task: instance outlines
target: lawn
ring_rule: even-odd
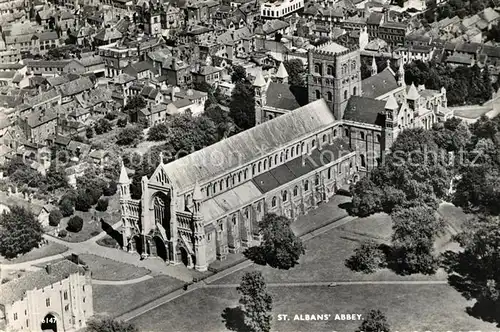
[[[293,315],[298,314],[363,314],[372,309],[379,309],[386,312],[392,331],[452,331],[477,330],[490,331],[495,330],[494,325],[470,317],[464,310],[469,303],[448,285],[349,285],[332,288],[320,287],[268,287],[269,291],[273,297],[273,314],[272,331],[354,331],[359,325],[360,321],[342,321],[331,319],[327,321],[286,321],[277,321],[277,314]],[[238,292],[233,288],[211,289],[205,288],[192,292],[132,320],[141,331],[227,331],[222,314],[225,308],[235,308],[238,304]]]
[[[84,221],[82,230],[75,233],[67,231],[67,236],[61,239],[70,242],[83,242],[99,234],[103,229],[100,220],[104,220],[107,224],[111,225],[119,221],[121,217],[120,215],[119,200],[118,193],[113,196],[109,197],[109,205],[107,211],[103,212],[97,211],[92,208],[87,212],[75,211],[72,216],[62,219],[59,226],[59,230],[65,229],[70,218],[74,216],[80,216]],[[54,235],[56,228],[49,226],[47,233]]]
[[[469,220],[473,218],[474,216],[470,214],[466,214],[462,209],[453,205],[449,203],[442,203],[439,207],[438,212],[451,227],[456,231],[460,231],[465,223]]]
[[[363,218],[358,218],[338,228],[347,232],[364,236],[371,238],[375,240],[390,241],[392,234],[392,221],[390,216],[384,213],[379,213]]]
[[[306,249],[306,254],[301,257],[298,265],[289,270],[281,270],[255,264],[249,267],[213,282],[219,284],[224,283],[228,284],[239,283],[244,273],[253,270],[258,270],[262,272],[268,282],[286,282],[335,281],[366,280],[434,280],[436,279],[445,280],[446,276],[441,270],[436,276],[427,276],[418,274],[409,276],[400,276],[389,270],[384,269],[371,274],[365,274],[352,271],[345,266],[345,260],[352,255],[354,250],[359,244],[355,234],[347,236],[345,232],[334,229],[309,240],[304,242]]]
[[[44,245],[39,248],[32,249],[31,251],[23,255],[13,259],[9,260],[5,258],[0,256],[0,264],[14,264],[26,262],[42,258],[64,253],[69,249],[64,245],[52,242],[48,242],[50,243]]]
[[[99,280],[111,280],[116,281],[134,279],[150,274],[150,271],[144,268],[135,266],[98,256],[86,254],[83,254],[78,257],[88,265],[92,273],[92,278]]]
[[[340,195],[336,195],[327,203],[323,203],[316,209],[309,211],[307,215],[301,216],[295,221],[292,224],[292,229],[296,235],[302,235],[307,233],[348,215],[347,211],[341,207],[351,201],[350,197]]]
[[[468,118],[471,119],[475,119],[480,117],[491,111],[491,109],[487,107],[483,107],[479,106],[475,108],[471,107],[467,107],[456,109],[454,111],[454,115],[458,117]]]
[[[94,312],[101,316],[111,316],[115,317],[129,311],[150,301],[167,294],[176,289],[183,286],[185,282],[166,276],[161,275],[136,284],[120,286],[100,285],[93,285]]]

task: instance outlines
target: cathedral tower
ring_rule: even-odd
[[[195,184],[193,195],[193,214],[192,219],[194,232],[193,237],[193,243],[195,258],[194,266],[196,270],[201,271],[207,271],[208,266],[206,258],[206,237],[204,227],[204,220],[201,211],[201,201],[203,197],[198,181]]]
[[[357,47],[349,49],[343,46],[333,42],[328,42],[313,50],[310,50],[308,54],[308,76],[307,80],[308,90],[308,98],[309,102],[322,98],[326,100],[337,119],[342,119],[345,108],[350,97],[356,95],[361,95],[361,78],[360,53]]]
[[[395,139],[394,130],[395,130],[394,126],[394,122],[397,115],[397,111],[399,107],[394,95],[391,94],[386,102],[385,109],[385,122],[383,128],[383,146],[381,147],[383,152],[388,150],[392,145]]]
[[[255,119],[256,125],[257,125],[267,120],[262,118],[264,117],[262,108],[266,105],[266,95],[267,83],[263,76],[261,71],[259,71],[253,84],[254,91],[255,95],[255,114],[256,118]]]

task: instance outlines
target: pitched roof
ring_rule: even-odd
[[[85,273],[85,269],[82,267],[66,259],[50,265],[50,273],[47,272],[47,269],[42,269],[33,272],[29,272],[21,278],[15,279],[1,285],[0,286],[0,304],[5,305],[9,305],[16,301],[21,300],[26,294],[26,292],[35,289],[41,289],[66,279],[72,274],[79,273]]]
[[[382,100],[376,100],[376,99],[358,96],[352,96],[349,100],[344,113],[344,119],[357,122],[369,124],[382,126],[384,122],[384,118],[383,113],[385,109],[386,102]]]
[[[400,107],[399,106],[393,94],[390,94],[387,100],[385,105],[385,109],[392,110],[396,110]]]
[[[280,62],[280,64],[275,76],[279,78],[287,78],[288,76],[288,74],[284,65],[283,62]]]
[[[399,87],[396,78],[393,73],[388,67],[381,72],[377,74],[367,78],[362,81],[362,96],[370,98],[376,98],[387,93],[396,89]]]
[[[267,154],[296,139],[306,136],[311,132],[325,128],[335,121],[333,114],[324,100],[320,99],[286,114],[265,122],[250,129],[190,154],[165,165],[161,165],[174,185],[181,191],[192,189],[197,179],[202,184],[227,171],[241,166]],[[209,162],[215,155],[220,158],[217,163]]]
[[[378,12],[372,12],[368,18],[366,22],[368,23],[366,24],[376,25],[380,25],[380,22],[381,24],[383,18],[383,14]]]
[[[253,83],[253,86],[260,87],[264,87],[266,85],[266,81],[263,76],[261,70],[259,70],[255,79]]]
[[[416,100],[420,97],[419,93],[416,88],[413,82],[412,83],[408,89],[407,95],[407,99],[412,100]]]
[[[61,85],[60,84],[59,88],[63,97],[66,96],[71,96],[93,88],[94,84],[93,83],[89,77],[84,76],[77,79]]]
[[[287,84],[276,83],[274,82],[270,82],[266,94],[267,97],[266,106],[275,107],[273,108],[288,110],[294,110],[302,106],[299,94],[301,91],[296,90],[292,91],[291,87]]]
[[[35,128],[45,123],[56,120],[57,118],[57,113],[51,110],[44,111],[46,110],[42,110],[31,113],[26,119],[27,123],[31,128]]]

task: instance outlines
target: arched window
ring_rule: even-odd
[[[213,185],[213,193],[215,194],[216,193],[217,185],[215,182]]]
[[[294,150],[293,146],[290,150],[290,157],[293,158],[294,154]]]
[[[323,143],[325,143],[327,140],[327,136],[325,133],[322,138]]]
[[[241,170],[238,174],[238,182],[241,182],[242,178],[242,174]]]
[[[337,129],[334,129],[333,134],[334,137],[337,137]]]
[[[365,136],[364,131],[363,133],[361,130],[360,135],[361,140],[364,140],[365,138]]]
[[[381,142],[381,138],[380,134],[377,134],[377,142],[380,143]]]
[[[304,148],[305,144],[303,141],[301,144],[301,153],[304,153]]]
[[[297,145],[296,148],[296,155],[300,155],[299,154],[300,145]]]
[[[304,191],[308,191],[309,189],[309,181],[307,180],[305,180],[304,185]]]
[[[277,201],[276,197],[273,197],[272,200],[272,204],[271,202],[272,207],[276,207],[277,203]]]
[[[272,157],[269,157],[268,159],[269,161],[268,165],[269,163],[269,168],[273,167],[272,166]]]
[[[357,87],[353,87],[353,95],[355,96],[357,93]]]
[[[286,202],[288,198],[288,192],[285,190],[282,195],[282,198],[283,202]]]
[[[331,179],[331,169],[330,167],[327,171],[327,178],[330,179]]]
[[[288,160],[289,152],[288,148],[285,152],[285,160]]]
[[[319,90],[317,90],[315,91],[316,97],[316,99],[320,99],[321,98],[321,94]]]
[[[258,165],[257,169],[260,174],[261,171],[261,167],[262,165],[260,161],[258,164]]]
[[[255,163],[252,167],[252,175],[255,175],[256,171],[256,167]]]
[[[297,196],[298,194],[298,186],[295,186],[293,190],[293,196]]]
[[[210,185],[208,185],[206,189],[206,195],[209,196],[210,194]]]
[[[237,183],[236,180],[237,175],[235,173],[232,178],[232,183],[233,185]]]
[[[365,156],[362,154],[360,155],[361,167],[366,167],[366,163]]]
[[[230,178],[229,176],[226,180],[226,188],[229,188],[230,186]]]
[[[247,179],[248,173],[248,169],[245,169],[244,172],[244,179]]]
[[[321,66],[319,64],[315,64],[314,67],[314,72],[318,74],[321,74]]]
[[[267,159],[265,159],[263,163],[263,169],[266,170],[267,166]]]
[[[334,71],[333,66],[329,65],[327,67],[327,75],[333,76],[334,75]]]
[[[283,156],[284,156],[282,151],[280,154],[280,162],[283,162]]]
[[[346,89],[344,92],[344,100],[346,100],[348,95],[348,91]]]
[[[274,160],[274,164],[277,165],[278,163],[278,155],[275,155]]]
[[[316,141],[317,140],[313,139],[311,145],[313,147],[317,146],[316,145]]]
[[[329,90],[327,93],[327,99],[328,101],[332,101],[333,100],[333,96],[331,92]]]
[[[320,179],[320,178],[319,174],[316,174],[315,181],[315,185],[319,185]]]
[[[219,190],[222,191],[223,189],[223,180],[220,180],[219,185]]]
[[[357,69],[356,68],[356,61],[352,61],[351,68],[353,70]]]

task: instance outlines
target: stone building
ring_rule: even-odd
[[[74,331],[79,330],[86,325],[87,319],[93,315],[93,303],[91,277],[90,272],[83,267],[68,260],[64,260],[37,271],[29,272],[23,277],[9,281],[0,285],[0,327],[6,331]]]
[[[122,166],[119,182],[119,189],[123,227],[123,242],[128,251],[137,251],[144,257],[151,255],[161,257],[170,264],[183,264],[201,271],[206,270],[209,263],[217,259],[224,259],[228,253],[236,253],[259,242],[258,223],[266,213],[276,213],[294,219],[316,207],[319,203],[328,201],[340,187],[357,180],[356,152],[351,149],[343,134],[342,123],[337,121],[324,100],[317,100],[307,105],[167,164],[161,163],[150,178],[142,177],[142,199],[131,200],[127,170]]]

